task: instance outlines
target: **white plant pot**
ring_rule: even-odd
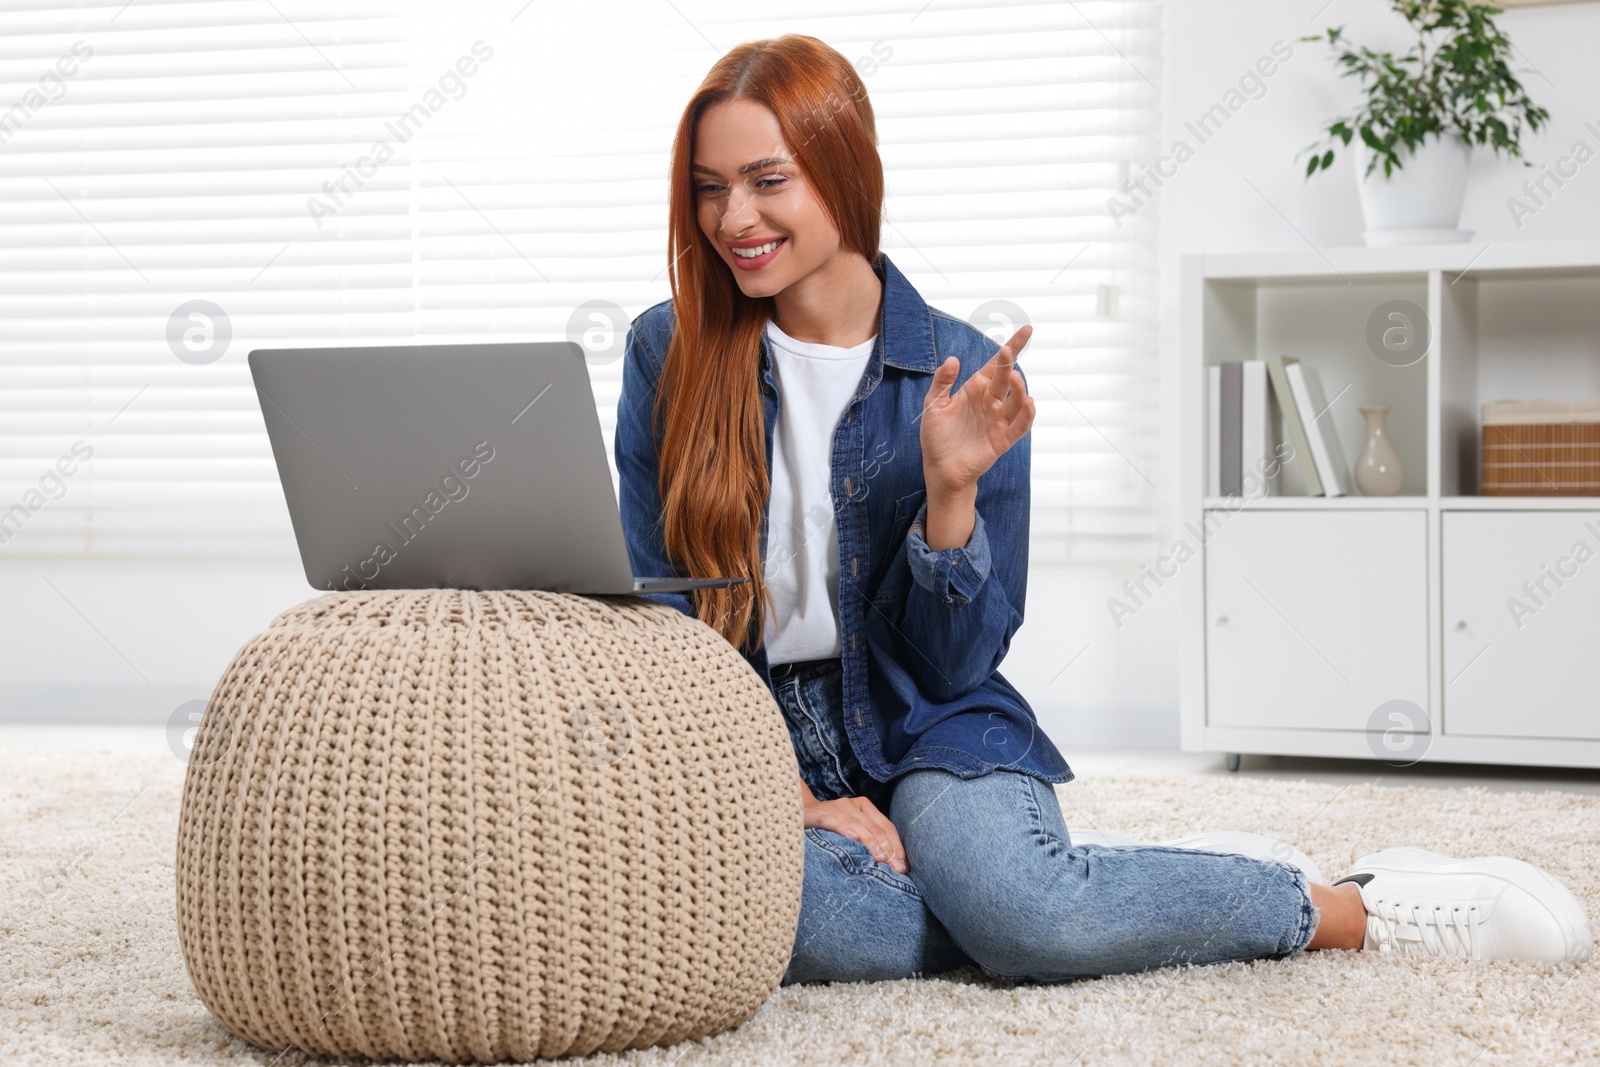
[[[1427,138],[1415,152],[1401,151],[1401,165],[1386,179],[1381,162],[1369,176],[1366,172],[1373,153],[1359,138],[1353,139],[1359,195],[1366,227],[1363,236],[1368,246],[1465,242],[1473,235],[1458,228],[1465,197],[1471,146],[1456,134]]]

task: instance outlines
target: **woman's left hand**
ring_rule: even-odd
[[[1030,338],[1033,326],[1024,324],[992,358],[953,394],[949,392],[961,368],[957,356],[948,357],[936,370],[924,404],[920,433],[925,483],[930,496],[940,493],[958,495],[973,490],[980,475],[1030,429],[1035,416],[1035,401],[1027,394],[1022,375],[1014,366],[1017,356]]]

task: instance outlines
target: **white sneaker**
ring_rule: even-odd
[[[1160,842],[1163,846],[1243,855],[1257,859],[1271,859],[1297,867],[1308,883],[1324,884],[1320,870],[1308,856],[1287,842],[1270,836],[1238,831],[1212,831],[1172,841]],[[1087,829],[1068,831],[1073,844],[1094,844],[1110,846],[1134,846],[1148,844],[1127,836],[1107,831]]]
[[[1558,880],[1529,863],[1505,857],[1457,859],[1414,848],[1389,848],[1363,858],[1335,884],[1356,883],[1368,916],[1363,949],[1417,955],[1580,963],[1589,959],[1594,949],[1589,920],[1580,902]]]

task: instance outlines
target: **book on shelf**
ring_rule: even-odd
[[[1241,455],[1243,470],[1241,478],[1244,495],[1276,495],[1278,491],[1278,474],[1280,467],[1275,440],[1277,420],[1265,362],[1258,359],[1243,362]]]
[[[1267,495],[1277,492],[1274,404],[1266,364],[1262,360],[1224,361],[1208,367],[1208,407],[1207,494],[1214,497]]]
[[[1318,474],[1304,424],[1287,375],[1287,368],[1299,362],[1294,357],[1272,356],[1266,360],[1268,371],[1284,424],[1286,437],[1293,451],[1293,457],[1304,478],[1307,496],[1323,496],[1323,486]]]
[[[1322,495],[1332,497],[1350,495],[1350,476],[1327,400],[1315,368],[1294,361],[1285,363],[1285,371],[1311,452],[1311,459],[1322,487]]]
[[[1238,361],[1226,361],[1221,364],[1220,433],[1220,495],[1227,497],[1242,495],[1242,364]]]

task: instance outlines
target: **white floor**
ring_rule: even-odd
[[[1380,785],[1414,785],[1440,788],[1474,786],[1494,791],[1536,791],[1549,790],[1600,795],[1600,769],[1547,768],[1446,763],[1422,763],[1406,768],[1395,768],[1376,760],[1244,755],[1238,772],[1227,771],[1223,754],[1189,753],[1168,749],[1059,746],[1077,775],[1121,774],[1146,776],[1197,775],[1227,776],[1231,773],[1250,778],[1296,780],[1340,784],[1372,781]]]
[[[1556,791],[1600,795],[1600,769],[1545,768],[1436,763],[1424,763],[1408,768],[1394,768],[1377,761],[1245,755],[1238,772],[1228,772],[1222,754],[1187,753],[1169,749],[1057,744],[1078,776],[1118,775],[1155,776],[1227,776],[1231,773],[1250,778],[1312,781],[1337,784],[1367,782],[1388,785],[1448,787],[1475,786],[1494,791]],[[150,726],[66,725],[0,723],[0,747],[12,741],[40,743],[60,747],[100,749],[105,748],[153,752],[172,751],[165,729]],[[181,736],[172,742],[181,747]]]

